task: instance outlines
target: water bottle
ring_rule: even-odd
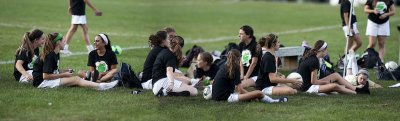
[[[206,77],[203,81],[204,82],[204,86],[210,85],[210,77]]]

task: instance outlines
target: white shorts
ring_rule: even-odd
[[[227,100],[227,101],[231,103],[236,102],[240,101],[239,100],[239,94],[237,93],[234,93],[230,94],[230,95]]]
[[[272,91],[275,86],[270,86],[265,88],[261,91],[266,95],[272,95]]]
[[[61,80],[59,77],[58,79],[50,80],[45,80],[36,88],[52,88],[59,87],[60,86],[60,82]]]
[[[86,24],[87,23],[86,20],[86,16],[84,15],[72,15],[71,24]]]
[[[319,91],[318,91],[320,87],[320,85],[313,85],[305,92],[310,93],[319,93]]]
[[[30,82],[26,79],[28,78],[23,75],[22,74],[19,80],[20,83],[28,83]],[[26,72],[31,76],[32,76],[32,72],[34,71],[31,70],[27,70]]]
[[[154,94],[157,95],[157,93],[161,90],[159,89],[164,88],[164,90],[162,90],[164,94],[165,97],[167,95],[167,91],[166,91],[168,84],[168,80],[167,78],[163,78],[159,80],[153,85],[153,89],[152,89]],[[175,80],[174,79],[174,83],[172,91],[173,91],[181,87],[182,83],[181,81]]]
[[[382,24],[377,24],[373,22],[370,20],[369,19],[367,23],[366,34],[368,36],[390,36],[390,30],[389,21],[386,22]]]
[[[258,77],[259,76],[254,76],[249,78],[252,79],[255,83],[257,81]]]
[[[353,23],[353,30],[355,34],[359,34],[359,31],[357,27],[357,22]],[[344,32],[345,37],[347,37],[348,31],[348,30],[347,26],[344,26],[342,27]],[[351,32],[349,36],[353,36],[353,32],[352,34]]]
[[[142,83],[141,84],[143,88],[143,89],[150,90],[152,89],[152,79],[151,79],[147,81]]]

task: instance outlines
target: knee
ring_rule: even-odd
[[[80,70],[78,73],[78,76],[81,78],[86,78],[86,75],[87,71]]]
[[[289,90],[288,94],[293,94],[291,95],[296,94],[297,94],[297,90],[296,89],[292,89],[290,90]]]
[[[191,96],[197,96],[198,92],[199,91],[195,88],[191,90],[190,93]]]

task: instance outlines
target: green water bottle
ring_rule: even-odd
[[[203,81],[204,82],[204,86],[206,86],[210,85],[210,77],[206,77]]]

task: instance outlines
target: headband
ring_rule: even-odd
[[[323,45],[318,51],[321,51],[327,48],[327,43],[325,41]]]
[[[55,44],[63,38],[63,35],[59,33],[58,34],[55,38],[54,38],[52,42],[54,43],[52,44]]]
[[[101,33],[98,35],[103,39],[106,44],[107,46],[108,44],[108,39],[105,34]]]

